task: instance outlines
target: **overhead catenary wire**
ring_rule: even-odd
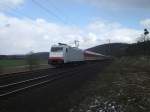
[[[64,23],[66,23],[66,21],[65,21],[59,16],[49,9],[47,8],[43,5],[35,0],[32,0],[33,3],[48,13],[56,18]]]
[[[64,19],[62,20],[66,20],[66,18],[69,18],[67,16],[62,13],[62,11],[60,11],[60,9],[56,6],[52,0],[44,0],[49,3],[47,4],[51,6],[54,8],[55,12],[59,13],[59,15]],[[68,22],[68,21],[67,20],[67,22]]]
[[[31,0],[34,5],[38,6],[38,7],[46,12],[56,18],[62,22],[66,24],[68,24],[68,20],[67,22],[66,19],[67,17],[61,13],[61,10],[57,7],[56,6],[53,2],[52,0],[48,1],[50,0],[43,0],[48,2],[45,3],[47,4],[44,4],[37,0]],[[21,11],[19,11],[17,7],[15,8],[13,8],[9,6],[7,6],[8,9],[12,9],[13,10],[8,10],[7,13],[13,15],[17,16],[18,18],[18,16],[23,17],[29,18],[29,19],[33,20],[33,17],[31,17],[27,15],[26,16],[26,12],[25,14]],[[50,18],[49,15],[47,18],[51,19]],[[53,7],[55,9],[50,9]]]
[[[42,5],[39,1],[33,0],[32,1],[35,5],[39,7],[43,10],[47,12],[49,14],[53,16],[62,22],[66,24],[68,24],[68,21],[66,21],[66,16],[62,15],[63,14],[59,12],[62,12],[55,6],[57,5],[54,5],[51,1],[47,0],[45,0],[49,3],[47,4],[51,4],[52,7],[56,9],[55,10],[60,14],[56,14],[55,12],[48,8],[44,5]],[[7,5],[4,6],[9,10],[4,11],[8,14],[13,15],[18,17],[18,16],[22,17],[26,17],[32,20],[33,18],[34,17],[29,17],[31,16],[25,14],[20,11],[16,11],[18,10],[17,6],[16,8],[11,7]]]
[[[7,8],[7,10],[5,12],[8,14],[22,17],[25,17],[25,14],[19,11],[15,11],[19,9],[17,7],[15,8],[9,6],[5,4],[3,7]],[[33,18],[28,15],[27,16],[26,14],[27,18],[31,19]],[[1,6],[1,5],[0,4],[0,6]]]

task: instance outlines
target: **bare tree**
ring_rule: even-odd
[[[39,62],[38,58],[33,54],[35,53],[31,51],[31,52],[27,54],[26,59],[27,64],[29,65],[29,70],[32,70],[39,67]]]
[[[141,35],[141,36],[137,38],[137,42],[142,42],[149,41],[150,39],[149,35],[149,31],[146,29],[144,29],[144,33],[142,34]]]
[[[3,67],[4,66],[0,65],[0,74],[4,73],[3,72]]]

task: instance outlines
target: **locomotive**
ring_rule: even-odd
[[[76,47],[72,47],[66,44],[60,43],[57,45],[53,45],[50,50],[48,62],[48,64],[53,65],[60,65],[70,63],[82,63],[88,61],[96,61],[108,59],[108,56],[107,56],[97,53],[86,50],[82,50]]]

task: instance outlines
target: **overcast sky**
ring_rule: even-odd
[[[0,54],[25,54],[31,51],[38,52],[49,51],[51,45],[56,44],[60,42],[66,43],[73,46],[74,40],[80,40],[80,48],[85,49],[97,45],[107,43],[109,39],[112,42],[119,42],[132,43],[136,41],[137,37],[139,37],[143,31],[144,27],[149,29],[150,25],[150,14],[149,16],[150,8],[150,0],[0,0]]]

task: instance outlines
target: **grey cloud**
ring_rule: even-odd
[[[81,0],[81,1],[91,4],[95,5],[99,7],[112,8],[150,8],[150,0]]]
[[[4,12],[11,9],[15,8],[21,5],[26,1],[24,0],[0,0],[0,11]]]
[[[150,28],[150,19],[143,19],[145,20],[141,20],[140,23],[142,26],[146,28]]]
[[[66,43],[70,45],[70,43],[74,42],[74,40],[79,40],[80,42],[80,48],[88,48],[90,47],[108,42],[108,39],[111,39],[111,42],[134,42],[135,38],[140,34],[139,30],[132,29],[128,28],[126,28],[117,23],[109,23],[98,20],[94,22],[88,23],[85,27],[81,29],[80,27],[75,26],[59,25],[61,24],[52,23],[48,22],[43,19],[29,20],[31,19],[21,19],[7,16],[3,14],[0,14],[0,19],[1,23],[5,24],[9,24],[8,26],[2,25],[0,25],[0,54],[23,54],[27,53],[31,51],[37,52],[42,51],[49,51],[51,45],[54,44],[61,42]]]

